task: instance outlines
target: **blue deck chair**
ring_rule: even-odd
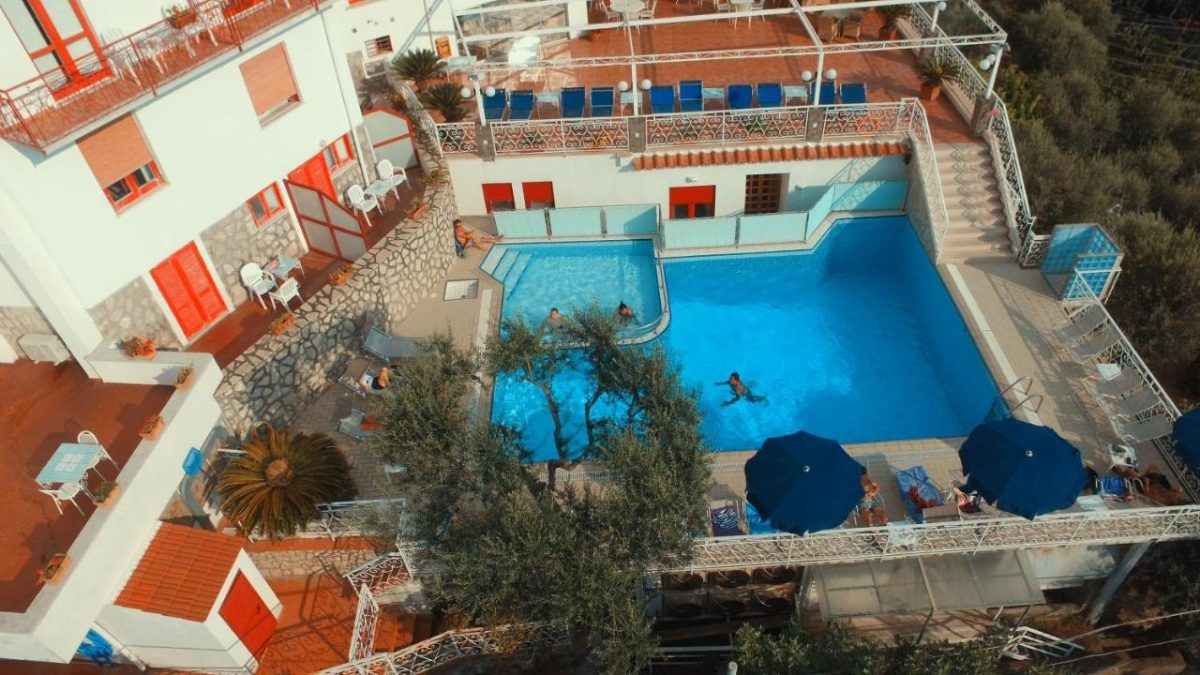
[[[665,114],[675,112],[675,94],[674,87],[669,85],[653,86],[650,90],[650,100],[651,112],[654,114]]]
[[[583,117],[586,103],[585,89],[582,87],[570,87],[562,89],[561,96],[561,116],[564,118],[576,118]]]
[[[730,109],[747,109],[753,107],[753,95],[751,85],[745,84],[734,84],[727,87],[727,107]]]
[[[837,87],[835,82],[827,81],[822,81],[820,91],[820,105],[835,105],[837,98]],[[809,95],[809,101],[811,105],[816,100],[814,96],[814,86],[810,84]]]
[[[612,115],[614,104],[615,95],[612,87],[605,88],[592,88],[590,92],[591,114],[592,117],[607,117]]]
[[[757,93],[758,107],[763,108],[781,107],[783,104],[783,90],[781,84],[777,83],[757,83]]]
[[[508,105],[506,90],[502,88],[496,88],[493,96],[488,96],[484,93],[484,112],[488,121],[502,121]]]
[[[921,499],[927,503],[933,502],[939,505],[942,504],[942,499],[939,491],[929,478],[926,470],[921,464],[911,468],[895,472],[895,476],[905,509],[910,519],[917,523],[924,523],[923,508],[918,506],[912,499],[910,493],[914,486]]]
[[[702,81],[697,80],[695,81],[681,81],[679,84],[679,106],[681,112],[700,112],[703,108],[703,85]]]
[[[535,96],[533,90],[516,90],[511,93],[509,103],[509,120],[527,120],[531,117],[535,104]]]
[[[842,104],[867,104],[867,87],[865,83],[847,83],[842,85],[840,93]]]

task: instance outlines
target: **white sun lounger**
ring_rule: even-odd
[[[1111,349],[1121,338],[1112,324],[1108,323],[1091,336],[1076,344],[1067,344],[1066,348],[1074,359],[1081,362],[1089,361]]]
[[[1129,421],[1119,418],[1110,419],[1115,432],[1125,442],[1131,444],[1146,442],[1161,437],[1170,435],[1172,431],[1172,422],[1165,416],[1159,414],[1144,420]]]
[[[385,362],[400,358],[407,358],[419,356],[420,350],[417,340],[409,337],[399,337],[391,335],[372,325],[366,332],[363,342],[363,351]]]
[[[1054,335],[1064,343],[1073,343],[1091,334],[1101,327],[1108,319],[1107,314],[1101,306],[1097,304],[1089,306],[1068,319],[1061,325],[1054,329]]]
[[[1101,406],[1110,416],[1118,416],[1130,420],[1134,420],[1140,415],[1160,405],[1162,399],[1151,389],[1141,389],[1134,392],[1127,397],[1104,400],[1099,401]]]
[[[1117,375],[1109,379],[1098,380],[1084,380],[1084,385],[1091,395],[1098,399],[1109,399],[1120,398],[1144,385],[1143,379],[1140,373],[1134,369],[1124,368]]]

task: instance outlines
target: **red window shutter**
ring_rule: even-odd
[[[526,182],[522,183],[522,188],[524,196],[526,209],[535,208],[533,204],[539,204],[538,208],[554,208],[554,199],[552,182],[546,181],[544,182]]]
[[[276,108],[297,95],[297,90],[290,67],[285,46],[281,43],[242,63],[240,68],[256,114],[260,117],[270,110]]]
[[[260,657],[276,629],[277,619],[263,601],[247,578],[239,571],[218,613],[243,644],[256,658]]]
[[[191,338],[215,318],[225,311],[226,306],[194,242],[189,244],[152,270],[151,275],[175,317],[186,337]]]
[[[495,210],[510,210],[515,208],[515,202],[513,188],[512,184],[506,183],[501,184],[483,184],[482,186],[486,209],[487,213],[491,213]]]
[[[129,175],[139,168],[151,162],[153,158],[137,123],[132,115],[127,115],[80,139],[76,144],[102,188],[106,187]]]

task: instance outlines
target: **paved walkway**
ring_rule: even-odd
[[[299,578],[317,574],[330,573],[341,575],[375,558],[376,554],[369,543],[364,539],[357,537],[345,537],[333,542],[327,539],[290,539],[277,542],[252,542],[247,544],[246,550],[264,577],[270,580]]]

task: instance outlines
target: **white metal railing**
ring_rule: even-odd
[[[474,123],[469,122],[465,123],[445,123],[436,125],[438,144],[443,153],[478,153],[480,149],[478,135],[478,128]]]
[[[837,105],[821,106],[823,113],[823,124],[822,139],[859,138],[891,138],[900,136],[907,130],[910,119],[912,99],[898,101],[867,104]]]
[[[568,626],[560,623],[537,623],[498,626],[450,631],[398,651],[376,655],[319,671],[323,675],[416,675],[429,672],[466,657],[521,653],[536,649],[563,647],[570,643],[571,634]]]
[[[646,147],[650,147],[774,139],[804,140],[807,135],[807,124],[810,107],[798,106],[761,109],[726,110],[654,114],[646,116]]]
[[[1027,626],[1020,626],[1013,630],[1010,637],[1001,651],[1002,655],[1017,660],[1028,660],[1034,654],[1055,658],[1063,658],[1077,651],[1086,651],[1082,645]]]
[[[368,658],[373,655],[380,608],[369,587],[364,583],[357,589],[359,596],[348,655],[348,660],[352,662]]]
[[[913,149],[913,160],[916,164],[920,185],[929,219],[931,254],[935,262],[940,260],[943,241],[949,227],[948,215],[945,204],[943,189],[936,161],[936,156],[924,108],[915,101],[911,101],[908,110],[911,120],[907,127],[910,142]]]
[[[510,121],[489,123],[497,155],[536,152],[603,151],[629,148],[629,134],[628,123],[625,118],[595,118]]]

